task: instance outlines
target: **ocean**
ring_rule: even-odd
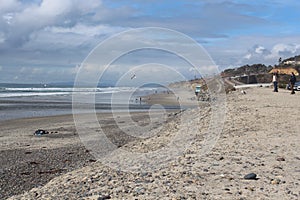
[[[166,91],[166,88],[162,87],[144,87],[140,88],[128,87],[102,87],[92,88],[90,87],[74,88],[70,86],[57,86],[34,84],[0,84],[0,121],[22,118],[26,118],[48,116],[68,114],[72,114],[72,95],[76,94],[90,98],[92,93],[94,94],[95,108],[96,112],[110,112],[112,107],[113,106],[121,112],[126,109],[132,111],[146,111],[151,107],[139,99],[155,93]],[[170,106],[166,106],[165,109],[178,109],[178,107]],[[83,113],[88,111],[82,110]]]

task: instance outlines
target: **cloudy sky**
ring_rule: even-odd
[[[296,0],[255,0],[251,1],[241,0],[165,0],[161,1],[153,0],[63,0],[0,0],[0,82],[29,83],[73,81],[80,65],[87,56],[97,45],[115,34],[135,28],[150,27],[160,27],[174,30],[187,35],[204,47],[220,70],[230,67],[234,67],[249,64],[259,63],[275,65],[280,57],[286,58],[300,54],[300,2]],[[147,52],[147,57],[155,57],[153,53]],[[128,65],[131,59],[125,59]],[[138,53],[140,58],[143,53]]]

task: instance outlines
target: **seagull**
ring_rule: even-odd
[[[136,75],[134,74],[131,78],[132,81],[135,77],[136,79]]]

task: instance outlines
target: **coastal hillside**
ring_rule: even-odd
[[[234,68],[225,69],[221,74],[224,77],[232,77],[246,75],[250,75],[257,74],[255,75],[263,74],[267,74],[274,68],[293,68],[300,72],[300,55],[292,57],[282,60],[283,59],[279,59],[279,63],[278,65],[270,66],[272,65],[267,66],[263,64],[261,64],[245,65],[240,67]]]
[[[247,74],[245,75],[258,74],[266,74],[274,67],[270,66],[267,66],[263,64],[255,64],[251,65],[246,65],[236,68],[225,69],[221,74],[224,77],[230,77],[241,76]]]
[[[287,69],[285,70],[281,70],[287,72],[287,74],[280,74],[279,79],[280,87],[285,87],[286,85],[289,81],[290,75],[289,71],[296,70],[300,73],[300,55],[292,57],[283,60],[279,58],[279,62],[278,65],[271,66],[271,65],[267,66],[263,64],[260,64],[246,65],[236,68],[232,68],[226,69],[221,73],[222,77],[227,78],[237,77],[235,79],[240,82],[245,84],[247,83],[270,83],[272,80],[272,74],[269,73],[273,69]],[[245,77],[250,75],[250,82],[248,78],[242,78]]]

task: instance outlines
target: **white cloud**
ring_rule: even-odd
[[[73,1],[71,0],[67,0],[63,1],[59,0],[44,0],[39,4],[35,3],[27,4],[23,2],[19,7],[23,8],[12,12],[4,12],[2,15],[2,23],[5,23],[3,29],[5,32],[8,44],[12,46],[21,46],[25,43],[30,41],[30,37],[32,34],[44,29],[44,28],[54,26],[69,26],[81,20],[81,17],[74,17],[77,16],[84,16],[84,15],[94,11],[97,7],[101,6],[101,1],[93,0],[88,0],[83,2],[78,0]],[[5,3],[6,7],[11,7],[12,4],[6,4]]]
[[[241,63],[248,64],[260,63],[265,64],[277,64],[279,58],[281,57],[284,59],[295,56],[300,54],[300,44],[292,44],[276,43],[269,47],[271,48],[266,48],[260,45],[256,45],[251,48],[242,58],[239,62]]]
[[[260,59],[266,56],[270,55],[270,51],[261,45],[255,45],[250,49],[248,50],[247,54],[243,56],[243,59],[249,60],[253,60]]]
[[[87,14],[85,13],[89,13],[92,9],[93,10],[100,8],[102,5],[102,0],[84,0],[86,1],[78,0],[73,1],[75,0],[72,1],[76,7],[76,9],[82,11],[80,12]]]
[[[73,76],[77,73],[78,67],[79,66],[77,66],[73,68],[66,68],[55,67],[51,68],[47,67],[32,67],[34,66],[22,67],[20,66],[19,68],[11,78],[5,77],[8,80],[14,79],[15,81],[26,82],[33,82],[32,79],[35,82],[41,83],[53,82],[57,81],[58,82],[65,80],[63,81],[70,81],[75,77]]]
[[[255,53],[260,54],[265,53],[263,52],[267,49],[263,48],[265,47],[260,46],[256,47],[255,52]]]
[[[76,66],[70,69],[69,70],[70,74],[77,74],[80,68],[80,66],[78,63]]]
[[[26,74],[28,76],[33,76],[31,77],[39,75],[47,74],[47,71],[50,71],[46,68],[38,67],[21,67],[19,71],[19,74],[20,76]]]
[[[285,44],[279,43],[281,44],[277,44],[272,48],[271,52],[273,53],[269,56],[272,57],[276,57],[280,56],[296,54],[296,53],[300,53],[300,45],[298,44]]]
[[[31,68],[32,74],[40,74],[44,73],[45,69],[40,68],[36,67],[32,69]]]
[[[269,47],[269,49],[262,47],[254,47],[255,49],[255,53],[253,52],[251,52],[244,57],[248,59],[255,58],[256,60],[260,59],[260,60],[265,62],[268,61],[273,61],[273,62],[275,65],[280,57],[281,57],[285,59],[286,58],[292,57],[300,54],[300,44],[294,44],[278,43],[276,43]]]
[[[246,55],[245,54],[244,58],[250,60],[252,56],[250,53]]]
[[[233,66],[240,66],[250,64],[257,64],[259,63],[267,65],[273,65],[278,64],[278,60],[281,56],[283,60],[296,55],[300,55],[300,36],[296,34],[292,35],[283,35],[279,36],[275,35],[270,36],[260,35],[240,35],[235,37],[231,37],[227,39],[218,42],[217,46],[209,44],[210,45],[204,45],[215,61],[222,69],[229,68]]]
[[[5,22],[9,25],[11,24],[12,20],[14,17],[14,13],[8,13],[2,16],[2,17]]]
[[[47,16],[50,18],[59,17],[59,15],[70,12],[72,8],[72,1],[70,0],[63,0],[65,1],[57,0],[43,0],[39,7],[34,7],[31,9],[28,10],[33,12],[30,14],[34,15],[34,13],[38,14],[40,16]]]
[[[91,37],[99,35],[109,35],[125,30],[125,28],[119,27],[114,27],[106,25],[96,25],[92,26],[79,23],[72,27],[52,27],[46,28],[46,31],[49,31],[54,34],[76,34],[84,36]]]
[[[1,65],[0,67],[0,71],[2,71],[3,67]]]
[[[20,2],[16,0],[0,0],[0,13],[3,12],[8,12],[18,9],[20,5]]]

